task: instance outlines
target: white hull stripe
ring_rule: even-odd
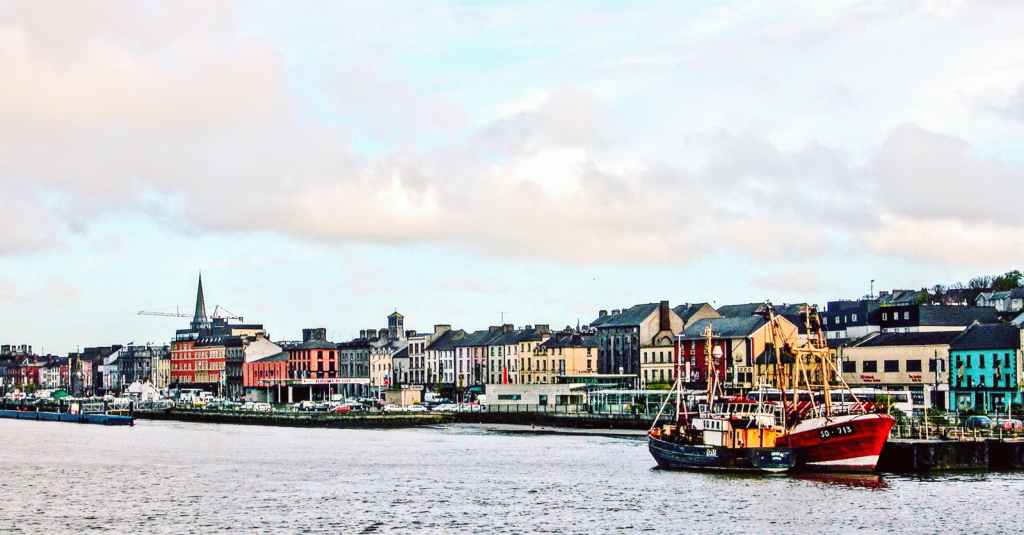
[[[869,466],[873,467],[877,464],[879,457],[878,455],[873,455],[869,456],[865,456],[836,460],[813,462],[808,462],[807,465],[820,466]]]

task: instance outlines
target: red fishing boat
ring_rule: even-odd
[[[805,307],[800,314],[807,328],[807,342],[798,347],[791,347],[783,338],[779,317],[770,303],[766,303],[761,312],[769,323],[769,338],[773,341],[772,354],[765,364],[774,368],[765,376],[778,394],[776,403],[783,404],[785,419],[785,433],[780,436],[777,443],[792,448],[797,456],[798,468],[819,471],[870,472],[874,470],[895,419],[880,411],[881,407],[858,400],[842,377],[829,353],[816,307]],[[750,392],[751,399],[765,399],[763,390]],[[839,393],[839,400],[853,399],[852,403],[835,403],[833,393]]]

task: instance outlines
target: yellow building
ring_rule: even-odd
[[[572,331],[556,332],[542,342],[531,342],[531,347],[522,349],[520,354],[523,356],[519,373],[522,384],[548,384],[555,383],[558,376],[573,376],[597,374],[597,337],[592,334],[584,334]]]

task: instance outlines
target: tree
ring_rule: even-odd
[[[972,289],[991,289],[994,277],[989,275],[984,275],[982,276],[978,276],[973,278],[968,281],[968,287]]]
[[[1021,287],[1024,276],[1019,270],[1013,270],[1001,275],[993,278],[992,283],[992,289],[995,291],[1007,291]]]

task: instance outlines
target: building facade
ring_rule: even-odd
[[[954,404],[952,408],[958,411],[975,410],[998,414],[1006,414],[1012,404],[1022,402],[1021,393],[1022,362],[1021,355],[1021,329],[1011,324],[974,324],[949,345],[950,371],[949,382]]]
[[[915,412],[924,411],[930,408],[946,409],[949,405],[948,363],[950,344],[962,334],[953,330],[917,333],[874,333],[838,350],[844,379],[853,388],[873,388],[885,390],[909,390]]]

